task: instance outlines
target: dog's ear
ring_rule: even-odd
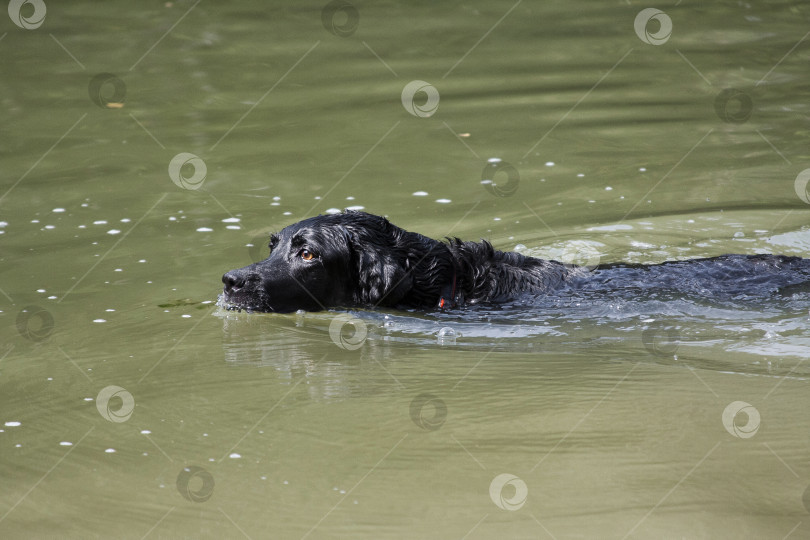
[[[393,239],[388,237],[388,231],[372,231],[365,229],[361,234],[348,228],[343,228],[345,238],[351,252],[351,272],[356,280],[354,288],[354,301],[358,304],[381,306],[391,306],[399,304],[414,284],[406,253],[402,249],[392,248]]]

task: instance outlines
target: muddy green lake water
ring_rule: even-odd
[[[810,538],[810,298],[806,293],[745,306],[713,305],[686,298],[669,302],[613,301],[424,313],[348,310],[280,315],[229,312],[216,306],[223,272],[262,258],[268,233],[316,214],[358,207],[431,237],[487,238],[499,249],[588,265],[619,261],[642,263],[734,253],[775,253],[810,256],[810,86],[810,5],[803,2],[666,2],[655,5],[613,1],[287,2],[159,2],[15,0],[0,26],[0,538],[468,538],[773,538]]]

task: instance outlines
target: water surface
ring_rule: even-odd
[[[745,306],[706,303],[687,297],[655,302],[621,298],[465,309],[444,313],[343,310],[312,314],[269,315],[227,312],[216,306],[222,272],[256,261],[268,233],[307,216],[352,206],[388,216],[396,225],[434,237],[488,238],[497,248],[593,266],[616,261],[643,263],[735,253],[810,254],[807,130],[808,6],[797,3],[667,3],[634,24],[645,4],[595,2],[475,2],[440,3],[262,3],[168,2],[136,7],[126,2],[47,4],[41,26],[33,3],[22,7],[22,19],[0,22],[0,156],[0,478],[0,536],[11,538],[803,538],[809,535],[808,304],[801,295]],[[420,89],[402,106],[405,87]]]

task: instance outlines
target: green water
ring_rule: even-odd
[[[810,167],[807,76],[809,7],[802,2],[738,3],[668,2],[633,26],[645,4],[614,2],[360,2],[338,9],[327,3],[46,2],[45,20],[33,2],[21,7],[22,20],[1,15],[0,38],[0,424],[0,538],[806,538],[810,533],[810,434],[808,302],[737,310],[675,304],[639,309],[617,304],[438,315],[384,312],[254,315],[224,312],[215,305],[223,272],[252,262],[266,233],[317,213],[353,206],[388,216],[396,225],[434,237],[488,238],[496,247],[591,264],[765,252],[810,255],[810,207],[802,171]],[[414,80],[413,101],[401,93]]]

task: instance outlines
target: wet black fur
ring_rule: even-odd
[[[466,242],[453,237],[441,242],[401,229],[382,217],[363,212],[348,211],[338,214],[317,216],[289,226],[271,236],[269,257],[263,261],[228,272],[223,277],[225,302],[231,308],[270,312],[315,311],[333,307],[383,307],[428,309],[437,307],[443,298],[445,307],[482,302],[505,302],[529,293],[540,296],[566,290],[620,291],[631,294],[672,290],[683,294],[705,296],[765,295],[810,284],[810,259],[768,255],[733,255],[649,265],[614,264],[602,266],[592,271],[554,261],[527,257],[517,253],[496,251],[488,241]],[[302,258],[303,249],[313,255],[310,261]]]

